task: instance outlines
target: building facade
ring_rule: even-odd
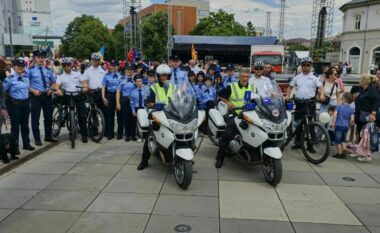
[[[341,42],[340,59],[343,62],[349,62],[352,67],[352,73],[357,74],[369,72],[369,66],[377,65],[380,69],[380,0],[353,0],[340,7],[340,10],[344,13],[343,20],[343,29]]]
[[[166,4],[171,3],[174,5],[181,6],[195,7],[196,9],[196,23],[199,23],[200,19],[204,18],[209,16],[210,10],[210,2],[205,0],[166,0]]]

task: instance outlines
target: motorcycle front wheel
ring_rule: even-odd
[[[183,189],[187,189],[189,185],[190,185],[192,181],[193,167],[193,162],[191,161],[185,160],[181,158],[176,158],[175,162],[174,163],[174,174],[176,181],[177,184]]]
[[[262,161],[262,168],[264,176],[267,182],[270,184],[274,187],[278,184],[279,184],[282,178],[282,160],[280,159],[276,159],[266,155],[264,155]]]

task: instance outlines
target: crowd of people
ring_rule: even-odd
[[[250,90],[263,95],[274,80],[271,65],[256,61],[252,70],[240,70],[238,76],[235,75],[235,67],[231,64],[227,65],[223,70],[216,60],[201,64],[194,60],[184,63],[175,55],[171,56],[168,63],[155,61],[148,64],[142,60],[137,58],[133,63],[123,61],[113,60],[102,62],[99,53],[93,53],[90,60],[80,60],[69,58],[63,58],[59,60],[48,60],[44,51],[36,50],[33,54],[33,59],[23,58],[11,60],[4,58],[0,59],[0,78],[3,83],[0,87],[0,96],[1,124],[9,117],[11,125],[11,134],[18,140],[20,130],[24,150],[34,150],[29,138],[29,114],[31,118],[31,126],[35,146],[42,146],[39,126],[41,111],[43,112],[45,142],[58,142],[52,135],[53,95],[63,96],[65,92],[79,92],[75,99],[78,121],[83,144],[87,143],[88,131],[85,121],[85,99],[81,97],[81,93],[85,93],[91,90],[97,90],[95,98],[97,106],[104,113],[106,124],[105,137],[111,141],[115,136],[115,114],[117,122],[116,139],[121,140],[142,142],[138,136],[136,119],[137,111],[162,95],[160,89],[163,85],[160,74],[166,74],[170,82],[188,81],[191,85],[199,106],[207,110],[214,107],[218,99],[226,102],[230,108],[240,104],[230,100],[238,97],[234,94],[244,90]],[[321,76],[316,76],[312,71],[313,62],[311,58],[304,58],[301,63],[301,71],[290,83],[285,99],[289,100],[294,87],[295,97],[302,99],[316,99],[320,104],[320,113],[328,112],[332,119],[328,127],[330,131],[332,140],[336,145],[336,158],[345,158],[344,152],[348,149],[343,147],[347,132],[351,131],[350,140],[356,135],[358,145],[364,135],[362,129],[366,129],[367,122],[373,122],[380,127],[380,118],[379,113],[380,97],[378,81],[380,77],[380,70],[373,76],[369,74],[362,75],[359,86],[354,86],[350,92],[346,92],[341,76],[343,72],[340,66],[325,67],[324,72]],[[215,165],[219,169],[223,164],[226,143],[221,143]],[[226,134],[222,137],[221,142],[227,141],[234,135],[234,129],[227,127]],[[296,102],[295,122],[303,116],[297,113],[306,107]],[[300,148],[300,132],[296,132],[295,145],[291,148],[296,149]],[[358,157],[359,161],[371,161],[371,153]],[[144,169],[147,165],[147,159],[143,160],[138,169]],[[311,146],[307,148],[311,153],[315,149]],[[356,134],[354,132],[353,125],[356,125]],[[316,110],[315,106],[311,109]]]

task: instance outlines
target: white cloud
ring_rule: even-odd
[[[68,23],[78,16],[85,14],[93,15],[103,21],[108,27],[112,28],[123,16],[123,7],[122,0],[51,0],[52,18],[55,34],[62,35]],[[273,4],[266,4],[258,2],[254,0],[236,0],[232,1],[218,0],[210,0],[210,6],[212,11],[222,9],[230,13],[234,13],[237,20],[245,25],[248,21],[252,21],[256,27],[265,27],[266,19],[266,11],[272,11],[271,23],[272,29],[272,34],[278,36],[279,14],[279,8],[273,8]],[[285,38],[292,38],[299,37],[310,38],[311,30],[312,0],[303,1],[301,0],[288,0],[286,9]],[[336,0],[333,31],[333,35],[341,32],[343,15],[338,8],[349,0]],[[151,4],[151,0],[142,0],[142,6],[145,7]]]

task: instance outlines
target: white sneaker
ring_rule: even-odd
[[[371,161],[371,157],[369,156],[361,156],[357,158],[357,160],[363,162],[367,162]]]
[[[139,137],[137,140],[138,143],[141,143],[142,141],[141,137],[140,139]]]
[[[360,156],[361,155],[357,154],[353,153],[355,154],[349,154],[349,157],[354,158],[356,158]]]

